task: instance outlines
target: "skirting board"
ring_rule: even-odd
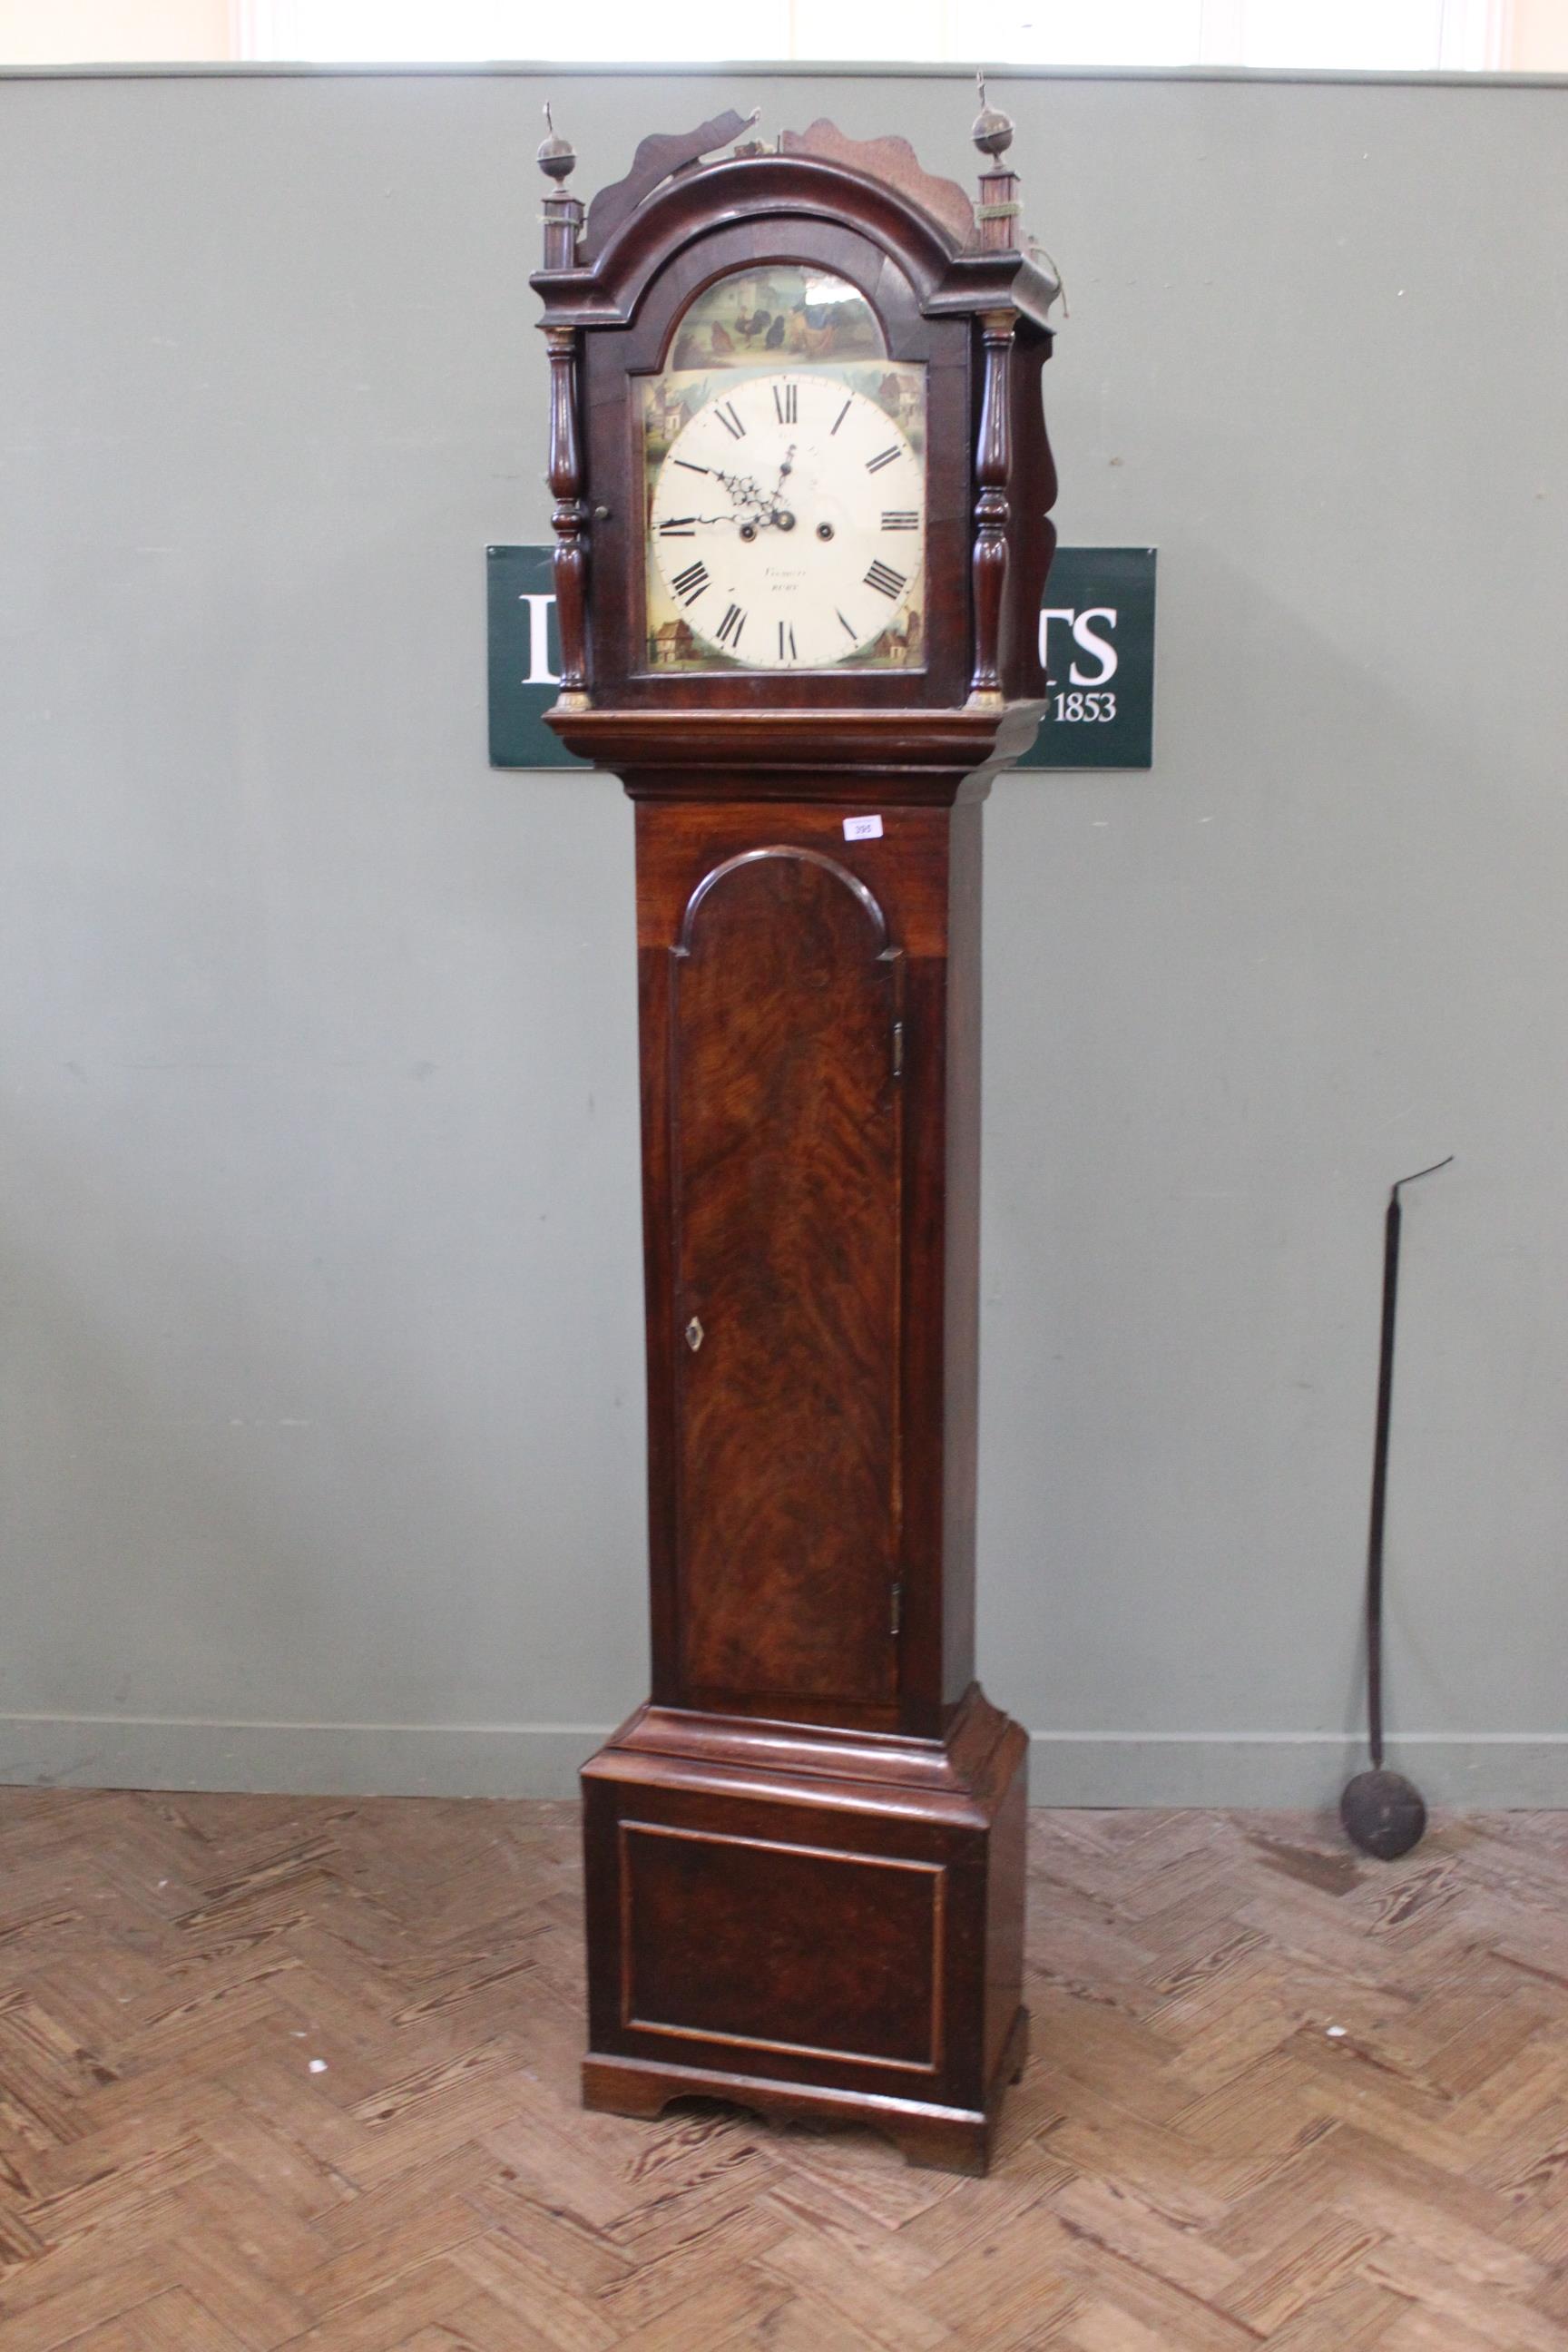
[[[0,1784],[297,1793],[573,1798],[578,1767],[605,1738],[608,1726],[552,1725],[432,1726],[222,1722],[136,1717],[0,1716]],[[1344,1735],[1191,1734],[1155,1736],[1084,1733],[1033,1736],[1030,1760],[1030,1801],[1044,1807],[1332,1807],[1346,1779],[1365,1764],[1364,1748]],[[1568,1807],[1568,1733],[1472,1735],[1412,1734],[1391,1745],[1387,1761],[1414,1779],[1431,1805],[1466,1808]]]

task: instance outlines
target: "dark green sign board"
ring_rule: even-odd
[[[1156,552],[1152,549],[1059,549],[1053,562],[1040,619],[1048,682],[1047,704],[1034,748],[1020,767],[1144,769],[1152,766]],[[492,545],[488,551],[489,758],[493,767],[527,769],[584,764],[565,751],[542,717],[556,693],[559,654],[548,548]]]

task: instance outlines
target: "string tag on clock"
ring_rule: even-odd
[[[846,818],[843,822],[844,836],[847,842],[882,838],[883,835],[883,824],[880,814],[869,814]]]

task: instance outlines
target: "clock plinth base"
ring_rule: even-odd
[[[779,2117],[869,2125],[891,2139],[913,2164],[984,2173],[1003,2093],[1023,2065],[1027,2022],[1021,2005],[1026,1737],[973,1689],[943,1739],[930,1740],[645,1707],[584,1768],[592,2032],[582,2090],[585,2105],[648,2117],[679,2096],[713,2096]]]

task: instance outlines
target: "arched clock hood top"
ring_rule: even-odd
[[[629,173],[596,194],[585,213],[563,184],[574,159],[552,133],[541,163],[555,184],[546,201],[547,265],[531,279],[554,325],[584,327],[626,325],[635,315],[643,292],[671,257],[700,232],[781,215],[854,222],[902,268],[926,313],[933,317],[1007,308],[1048,334],[1048,312],[1059,291],[1055,277],[1021,247],[1016,178],[989,153],[977,209],[956,182],[927,173],[902,137],[854,142],[824,119],[804,132],[784,131],[773,146],[752,141],[710,161],[701,160],[751,128],[731,110],[681,134],[653,134],[640,142]]]

